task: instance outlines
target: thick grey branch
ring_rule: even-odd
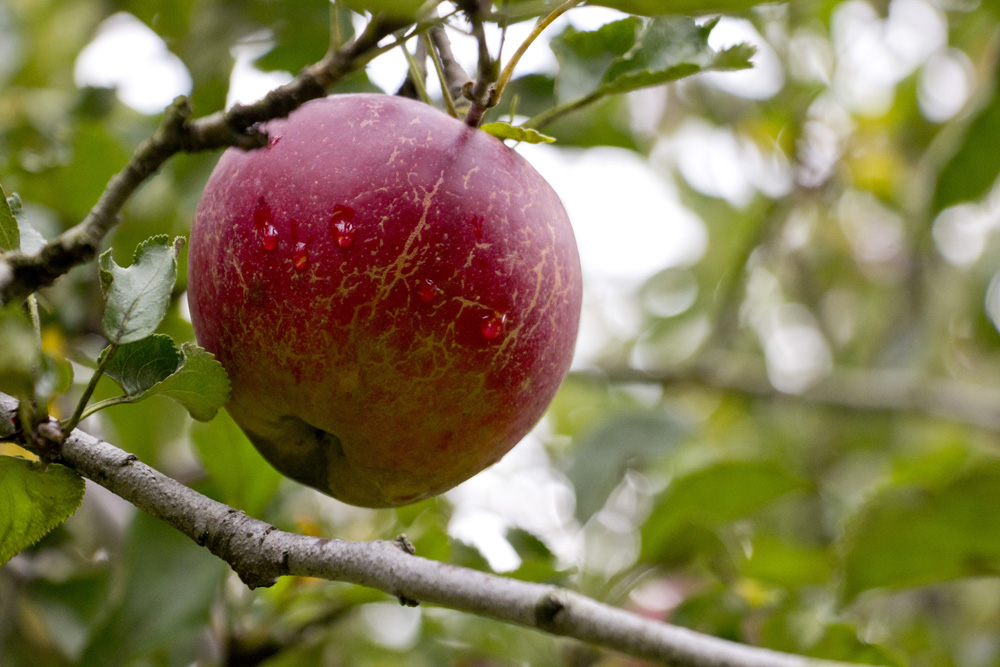
[[[36,254],[7,253],[0,262],[0,304],[21,301],[29,294],[52,283],[75,266],[93,258],[103,238],[117,223],[121,209],[137,188],[173,155],[181,151],[196,152],[234,146],[249,149],[264,146],[267,136],[254,130],[257,125],[270,119],[285,116],[306,101],[322,96],[332,83],[358,68],[379,53],[378,42],[401,25],[374,21],[357,39],[339,50],[329,52],[322,60],[303,69],[293,81],[270,92],[262,100],[250,105],[241,105],[192,121],[190,103],[179,97],[166,111],[157,131],[137,148],[127,165],[111,179],[98,201],[84,220],[51,241]]]
[[[178,529],[231,565],[249,587],[267,586],[283,575],[310,576],[362,585],[381,590],[403,600],[430,603],[571,638],[662,664],[692,667],[835,667],[844,663],[820,661],[747,646],[647,619],[553,586],[524,582],[436,562],[413,555],[406,541],[353,542],[290,534],[202,495],[140,462],[135,456],[77,429],[63,444],[59,460],[143,510]],[[16,415],[17,401],[0,393],[0,411]]]
[[[627,383],[654,383],[666,385],[698,385],[755,396],[814,403],[862,412],[906,412],[921,413],[989,430],[1000,432],[1000,389],[947,378],[931,378],[908,371],[887,369],[880,370],[839,368],[799,393],[789,394],[774,388],[761,361],[744,355],[715,352],[695,363],[670,370],[649,372],[628,368],[618,368],[578,372],[575,376]]]

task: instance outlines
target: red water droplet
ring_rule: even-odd
[[[491,315],[487,315],[482,318],[480,329],[484,338],[491,340],[498,338],[504,333],[505,323],[507,317],[506,313],[495,312]]]
[[[330,234],[333,235],[338,246],[344,248],[349,247],[354,241],[356,233],[356,228],[352,221],[355,213],[353,209],[347,206],[338,204],[334,208],[329,221]]]
[[[305,242],[299,242],[295,244],[293,252],[293,264],[296,270],[302,270],[306,267],[308,260],[308,254]]]
[[[354,225],[350,222],[345,220],[334,223],[334,233],[336,242],[339,247],[345,248],[351,246],[354,240],[356,232]]]
[[[424,302],[432,302],[436,296],[443,293],[443,290],[435,285],[434,281],[430,279],[425,279],[420,282],[419,293],[420,299]]]
[[[485,219],[484,216],[477,216],[472,216],[471,222],[473,229],[474,234],[477,239],[481,239],[483,234],[483,224]]]
[[[278,232],[274,225],[269,222],[264,224],[263,233],[263,239],[262,244],[264,249],[268,251],[274,250],[276,248],[278,241]]]
[[[281,140],[281,136],[273,135],[275,134],[270,134],[268,138],[268,144],[267,148],[272,148],[278,144]]]

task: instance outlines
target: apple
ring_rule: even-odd
[[[579,255],[568,217],[555,191],[520,155],[497,139],[418,101],[384,95],[349,94],[310,101],[286,118],[266,123],[269,146],[255,151],[226,150],[213,171],[197,208],[189,245],[188,297],[196,338],[228,370],[233,388],[227,410],[263,456],[283,474],[348,503],[371,507],[398,506],[442,493],[499,460],[539,421],[570,366],[579,323],[582,285]]]

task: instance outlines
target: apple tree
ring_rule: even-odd
[[[1000,664],[1000,381],[1000,242],[1000,3],[995,0],[604,0],[322,1],[8,0],[0,15],[0,665],[572,665],[799,666],[848,664],[994,666]],[[391,320],[394,338],[424,336],[409,365],[359,341],[371,328],[336,337],[303,311]],[[374,107],[434,126],[418,150],[389,151],[397,136],[367,129]],[[512,389],[492,404],[480,368],[453,361],[456,349],[484,367],[515,357],[496,379]],[[396,244],[387,265],[352,264],[335,253]],[[330,239],[306,249],[309,202],[321,202]],[[443,163],[465,165],[448,179],[451,213],[431,214],[430,194],[446,181]],[[571,237],[545,238],[566,210],[579,246],[582,297]],[[301,340],[326,340],[326,353],[300,364],[289,352]],[[486,269],[470,260],[482,247],[507,249]],[[333,451],[362,459],[361,468],[328,468]],[[511,353],[513,332],[538,332],[525,352]],[[548,187],[543,217],[518,222]],[[244,229],[253,251],[218,241]],[[280,475],[270,464],[322,491],[374,509],[347,504]],[[317,119],[304,135],[282,134],[306,115]],[[337,286],[311,268],[321,262],[340,271]],[[341,430],[375,435],[356,451]],[[427,329],[432,313],[448,313],[450,327]],[[353,208],[340,200],[380,191]]]

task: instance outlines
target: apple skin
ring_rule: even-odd
[[[310,101],[285,119],[268,122],[269,147],[253,151],[226,150],[211,175],[197,209],[189,245],[188,300],[197,340],[229,371],[233,390],[227,409],[266,460],[284,474],[343,501],[367,507],[398,506],[442,493],[499,460],[539,421],[570,366],[579,323],[582,287],[580,259],[568,217],[554,190],[521,156],[493,137],[418,101],[384,95],[350,94]]]

